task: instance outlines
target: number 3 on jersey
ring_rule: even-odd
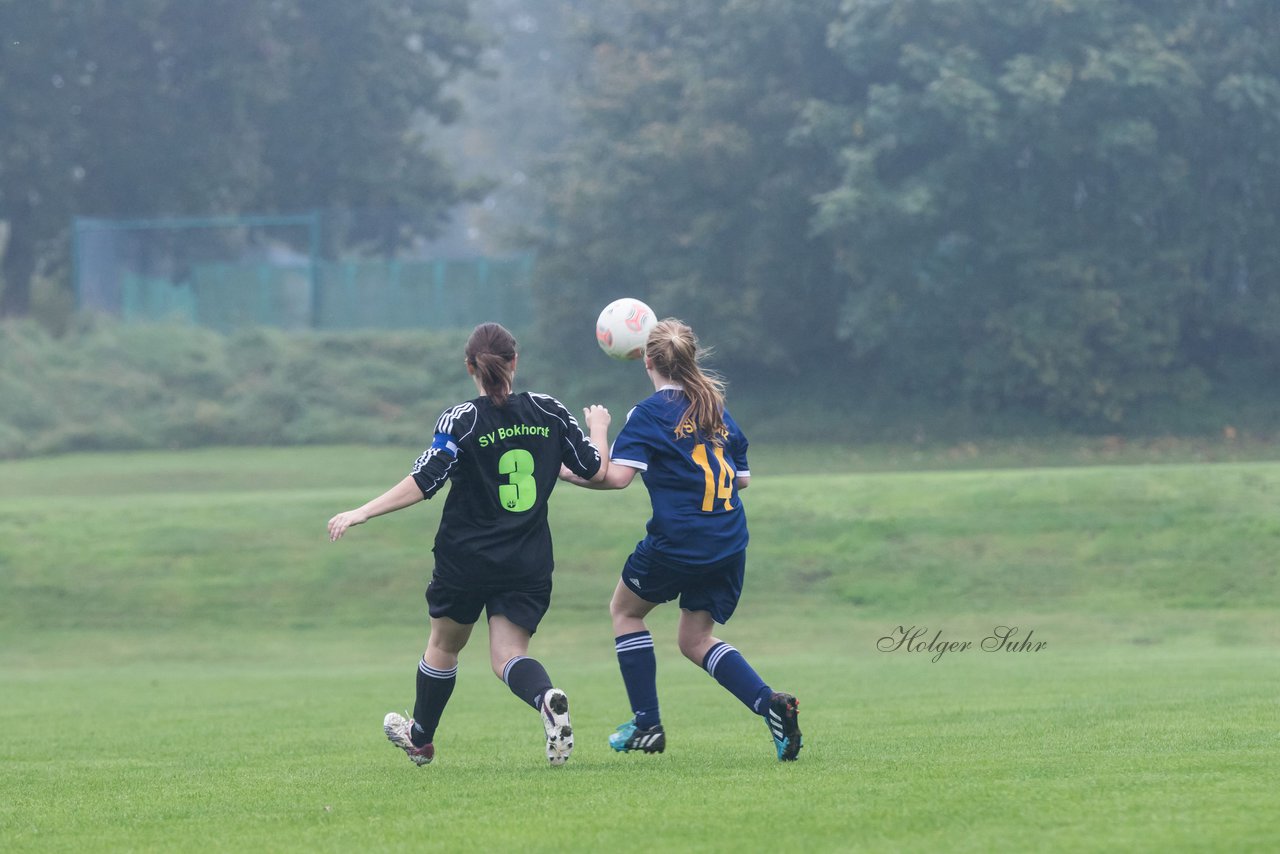
[[[522,512],[534,507],[537,495],[537,485],[533,475],[535,462],[531,453],[523,449],[512,449],[503,454],[498,461],[499,474],[509,475],[509,482],[498,486],[498,494],[501,505],[510,512]]]
[[[735,473],[725,460],[723,448],[719,446],[714,446],[714,458],[717,464],[718,473],[713,471],[708,451],[708,445],[704,443],[695,446],[691,453],[692,460],[704,470],[705,490],[701,507],[702,512],[712,512],[716,498],[724,498],[724,509],[728,511],[734,509],[731,503],[733,478]]]

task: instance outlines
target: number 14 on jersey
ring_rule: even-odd
[[[712,446],[707,443],[702,443],[695,446],[691,453],[692,460],[703,469],[705,488],[701,509],[704,512],[712,512],[716,499],[724,499],[724,509],[729,511],[734,509],[731,503],[733,491],[733,479],[736,473],[724,458],[724,449],[719,445]]]

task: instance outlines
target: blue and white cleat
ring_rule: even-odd
[[[609,743],[612,749],[619,752],[641,751],[645,753],[662,753],[665,749],[665,733],[660,723],[643,730],[637,728],[634,719],[617,727],[617,731],[609,736]]]
[[[795,761],[802,746],[801,732],[798,723],[798,701],[793,695],[776,692],[772,695],[765,717],[777,751],[777,758],[781,761]]]

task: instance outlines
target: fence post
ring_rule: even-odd
[[[313,211],[310,216],[309,231],[309,265],[310,307],[310,325],[313,330],[321,328],[322,314],[323,307],[319,266],[321,249],[321,212]]]

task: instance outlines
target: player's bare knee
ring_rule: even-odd
[[[678,637],[679,648],[681,653],[692,662],[700,666],[704,656],[711,643],[711,639],[705,636],[688,636],[682,635]]]
[[[457,667],[459,659],[459,649],[453,649],[429,643],[423,654],[423,659],[431,667],[446,670]]]
[[[610,607],[610,616],[615,629],[619,628],[619,625],[628,621],[631,619],[624,611],[622,607],[615,602],[611,602]]]
[[[514,659],[524,657],[528,654],[527,649],[500,649],[491,651],[491,657],[490,659],[492,671],[497,678],[504,681],[504,675],[508,666]]]
[[[627,609],[623,602],[620,601],[619,597],[616,595],[610,599],[609,607],[609,611],[612,618],[615,622],[619,619],[627,617]]]
[[[629,625],[643,620],[644,614],[638,613],[636,609],[629,604],[620,602],[616,599],[610,602],[610,613],[615,629]]]

